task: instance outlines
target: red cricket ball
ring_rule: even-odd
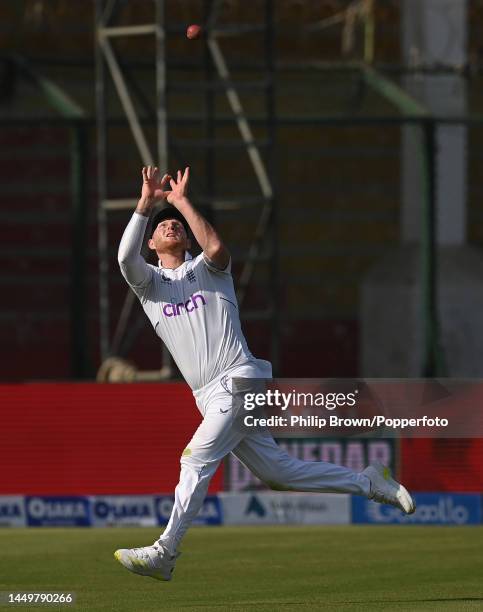
[[[186,35],[188,39],[195,39],[199,37],[201,33],[201,26],[200,26],[196,24],[193,24],[188,26],[186,33]]]

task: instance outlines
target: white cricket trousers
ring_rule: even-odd
[[[180,461],[181,465],[180,479],[175,491],[174,506],[168,523],[159,541],[171,554],[175,553],[185,533],[202,506],[211,479],[223,458],[231,451],[254,475],[273,489],[306,492],[326,492],[368,495],[370,487],[368,477],[344,467],[326,462],[303,461],[293,457],[278,446],[268,431],[252,431],[234,426],[232,411],[231,378],[267,378],[267,373],[251,363],[230,371],[229,375],[216,378],[194,394],[198,408],[203,416],[203,420],[183,453]]]

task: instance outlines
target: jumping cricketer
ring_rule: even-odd
[[[141,197],[124,233],[119,247],[118,258],[122,274],[140,301],[155,333],[162,339],[191,389],[203,419],[181,456],[181,469],[171,516],[165,531],[153,545],[138,548],[117,550],[114,557],[131,572],[163,580],[171,579],[182,538],[202,505],[211,479],[223,458],[231,452],[259,478],[272,488],[296,491],[346,493],[365,496],[378,502],[391,504],[408,514],[414,512],[415,505],[408,491],[391,477],[386,467],[375,463],[360,473],[326,462],[305,462],[291,456],[281,449],[267,432],[251,431],[233,426],[231,379],[266,379],[272,376],[270,363],[254,357],[249,350],[241,329],[238,307],[231,272],[230,254],[215,230],[188,199],[189,168],[177,172],[176,179],[165,174],[161,179],[157,168],[149,166],[142,169],[143,180]],[[140,254],[144,236],[155,201],[166,199],[169,205],[155,216],[148,245],[158,256],[158,266],[148,264]],[[194,260],[190,256],[189,229],[203,251]]]

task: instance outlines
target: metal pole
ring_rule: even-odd
[[[434,120],[428,120],[423,123],[425,191],[422,228],[423,232],[421,243],[422,271],[423,330],[424,338],[423,376],[428,378],[443,375],[442,357],[439,342],[439,327],[437,303],[437,252],[436,219],[435,163],[436,159],[436,126]]]
[[[168,171],[169,158],[168,137],[167,104],[167,78],[166,65],[165,28],[165,0],[155,0],[156,18],[155,49],[156,73],[156,89],[157,103],[156,107],[157,125],[157,164],[163,174]],[[162,373],[163,377],[169,378],[173,376],[173,365],[171,355],[163,342],[161,350],[162,366]]]
[[[168,169],[168,133],[167,110],[167,98],[166,94],[167,84],[165,44],[165,0],[156,0],[156,33],[155,37],[156,53],[156,66],[157,124],[157,151],[158,157],[157,164],[163,174]]]
[[[144,165],[154,165],[154,161],[149,146],[148,142],[145,136],[137,113],[122,72],[110,42],[103,32],[98,32],[99,36],[98,42],[101,48],[112,78],[134,139]]]
[[[85,378],[89,375],[87,341],[88,337],[87,324],[87,285],[86,281],[87,259],[87,208],[85,188],[86,180],[86,128],[82,122],[76,120],[71,127],[71,181],[72,203],[71,210],[72,232],[71,266],[70,316],[71,360],[71,373],[74,378]]]
[[[366,0],[364,15],[364,61],[369,64],[372,64],[374,60],[375,34],[374,0]]]
[[[105,69],[103,55],[99,38],[99,29],[105,26],[103,19],[103,0],[97,0],[95,16],[95,51],[96,83],[95,87],[96,103],[97,146],[98,200],[97,214],[98,224],[98,247],[99,269],[99,332],[101,361],[105,360],[109,355],[109,309],[108,256],[107,220],[106,210],[103,205],[107,195],[106,184],[106,148],[107,144],[106,127],[105,80]]]
[[[216,160],[215,155],[215,147],[212,146],[215,138],[215,126],[214,122],[215,112],[215,97],[214,90],[210,87],[206,87],[204,99],[204,138],[210,144],[206,147],[204,156],[205,166],[205,192],[208,199],[212,200],[215,196],[215,182],[216,178],[215,169]],[[209,47],[204,39],[203,60],[204,78],[207,83],[213,83],[214,70]],[[204,18],[205,24],[208,24],[214,11],[213,0],[204,0]],[[208,212],[207,217],[211,223],[213,220],[211,200],[206,207]]]
[[[269,144],[267,148],[267,167],[272,187],[271,203],[270,208],[271,217],[269,225],[269,237],[271,250],[270,267],[270,295],[269,306],[271,314],[270,354],[274,375],[278,377],[280,366],[280,313],[277,306],[279,302],[279,259],[278,236],[278,212],[276,204],[276,148],[275,144],[277,128],[276,124],[275,67],[275,18],[274,14],[275,8],[273,0],[265,0],[265,32],[264,43],[266,62],[266,73],[268,77],[268,85],[266,95],[267,133]]]

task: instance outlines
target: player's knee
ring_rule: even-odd
[[[181,466],[191,467],[195,469],[201,467],[202,463],[196,452],[188,447],[184,449],[180,458],[180,462]]]
[[[220,461],[215,458],[210,458],[203,452],[194,448],[186,447],[183,452],[180,459],[180,463],[182,467],[184,466],[193,469],[198,472],[200,472],[206,468],[210,470],[216,469]]]

